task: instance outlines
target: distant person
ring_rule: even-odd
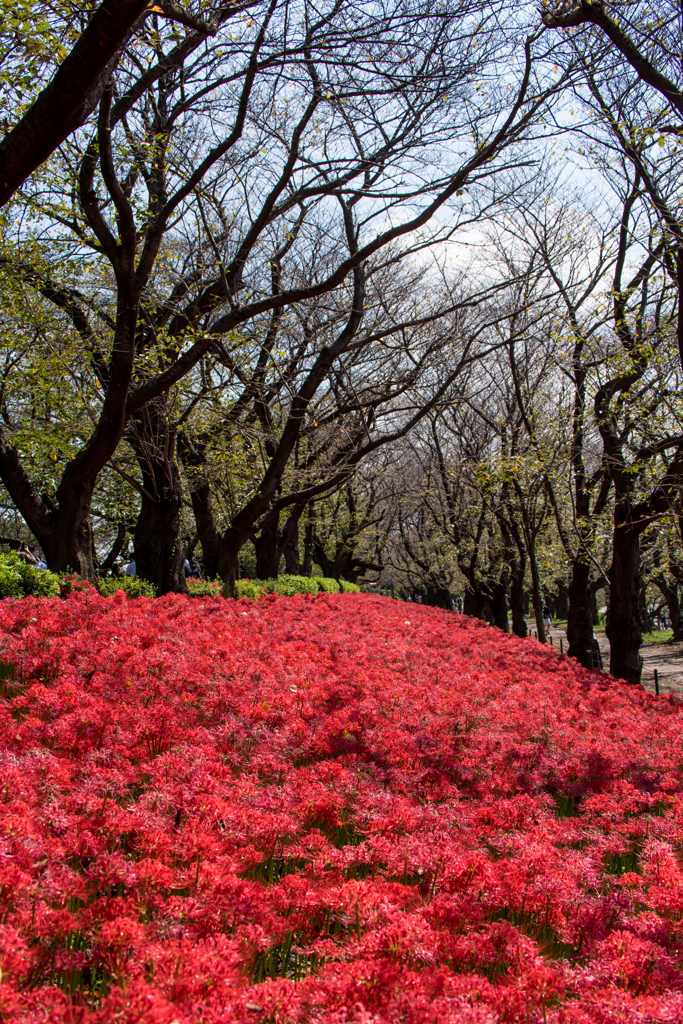
[[[125,571],[126,576],[132,577],[136,577],[136,562],[133,558],[133,560],[129,562],[126,566]]]
[[[48,566],[44,555],[40,549],[36,547],[30,549],[31,552],[36,560],[36,567],[38,570],[45,571],[47,570]]]
[[[29,565],[36,566],[36,559],[30,551],[28,547],[25,543],[21,543],[18,552],[18,556]]]
[[[603,664],[601,652],[598,640],[593,632],[593,667],[602,670],[603,668]]]
[[[549,631],[551,627],[552,621],[552,617],[551,612],[547,604],[543,609],[543,620],[545,628]]]

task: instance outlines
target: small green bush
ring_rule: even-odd
[[[51,597],[58,596],[60,592],[59,579],[57,575],[46,570],[40,570],[24,561],[14,551],[7,554],[0,553],[0,598],[12,597],[19,598],[26,596],[38,596]]]
[[[156,589],[153,584],[138,577],[128,576],[123,576],[119,577],[107,577],[98,581],[99,592],[104,596],[109,596],[121,590],[130,598],[145,597],[156,597]]]
[[[295,594],[308,593],[317,594],[319,589],[315,578],[290,575],[284,574],[275,579],[269,579],[264,581],[266,592],[276,594],[280,596],[291,596]]]
[[[261,594],[265,592],[265,588],[263,581],[245,580],[241,579],[236,581],[235,586],[235,598],[246,598],[256,600]]]
[[[222,594],[222,584],[219,580],[214,581],[192,578],[186,580],[190,597],[216,596]]]
[[[319,591],[330,593],[338,593],[340,590],[340,584],[335,578],[319,577],[315,577],[313,578],[316,583]]]
[[[315,594],[321,592],[333,593],[344,592],[360,592],[360,586],[326,577],[308,577],[289,575],[281,575],[277,579],[259,580],[237,580],[235,586],[235,598],[243,598],[256,599],[264,593],[272,593],[282,596],[291,596],[295,594],[306,593]]]

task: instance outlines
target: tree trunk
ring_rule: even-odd
[[[191,485],[190,494],[195,520],[197,532],[202,550],[201,562],[204,579],[216,579],[219,573],[218,560],[220,544],[220,535],[216,527],[212,509],[210,484],[205,480],[198,480]]]
[[[205,462],[205,442],[196,440],[181,431],[178,436],[178,453],[186,471],[198,538],[202,549],[201,565],[204,578],[215,579],[218,575],[218,562],[221,536],[216,527],[213,511],[211,485],[204,474]]]
[[[666,602],[673,633],[672,639],[675,641],[683,640],[683,616],[678,592],[678,588],[676,584],[669,584],[664,576],[654,578],[654,582],[662,594]]]
[[[532,599],[537,629],[537,634],[539,642],[546,643],[545,626],[543,620],[543,601],[535,549],[535,538],[530,538],[528,545],[528,554],[530,565],[532,584]]]
[[[136,575],[154,585],[159,595],[170,592],[188,593],[184,570],[185,554],[180,538],[180,515],[182,492],[180,477],[174,464],[172,485],[164,487],[155,500],[143,494],[141,509],[136,525],[134,542],[136,569]]]
[[[645,584],[642,581],[640,591],[640,619],[643,631],[646,633],[652,632],[652,625],[647,607],[647,596]]]
[[[463,613],[486,621],[485,611],[486,599],[480,588],[473,582],[467,581],[465,589],[463,611]]]
[[[57,505],[53,504],[53,511],[42,522],[42,517],[36,522],[27,521],[44,552],[49,570],[56,573],[74,573],[94,583],[96,577],[92,555],[92,531],[90,519],[90,510],[95,481],[82,480],[70,481],[66,487],[62,482],[57,494]]]
[[[334,576],[335,568],[334,562],[327,556],[322,543],[315,533],[313,533],[312,542],[312,551],[311,572],[313,559],[320,566],[323,576],[331,578]]]
[[[135,528],[134,541],[136,575],[154,585],[159,595],[171,592],[188,593],[184,570],[185,555],[180,535],[181,524],[182,484],[175,458],[175,432],[168,422],[166,404],[168,396],[163,396],[154,402],[149,403],[129,426],[128,439],[135,452],[143,480],[141,508]]]
[[[610,644],[610,670],[611,674],[632,684],[641,684],[642,659],[639,653],[642,640],[642,628],[640,602],[640,594],[642,583],[639,533],[615,515],[615,528],[613,534],[613,558],[610,583],[610,613],[606,631]]]
[[[306,523],[304,538],[304,554],[302,568],[302,576],[310,577],[312,573],[315,521],[315,506],[311,503],[308,507],[308,517]]]
[[[280,559],[279,534],[279,512],[269,513],[263,524],[259,537],[254,539],[254,543],[256,550],[256,578],[260,580],[278,578]]]
[[[558,594],[556,602],[555,616],[560,619],[568,619],[569,599],[567,588],[561,582],[558,586]]]
[[[305,505],[296,505],[287,519],[280,538],[280,548],[285,560],[285,573],[292,575],[300,575],[301,571],[299,551],[299,522],[304,510]]]
[[[453,611],[453,600],[449,589],[443,585],[431,584],[426,587],[424,602],[426,605],[443,609]]]
[[[512,632],[519,637],[526,637],[528,633],[527,625],[525,619],[525,594],[524,587],[526,564],[521,562],[521,558],[513,561],[511,568],[510,593],[510,603],[512,618]]]
[[[508,621],[507,586],[505,579],[501,579],[493,584],[491,588],[491,609],[493,624],[498,628],[505,632],[509,632]]]
[[[590,562],[578,559],[574,563],[569,588],[569,602],[567,624],[568,656],[574,658],[585,668],[591,668],[593,664],[593,633],[592,610],[594,596],[590,587]]]

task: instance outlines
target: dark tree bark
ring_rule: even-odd
[[[184,570],[185,554],[181,539],[182,482],[175,458],[176,430],[169,424],[166,396],[145,407],[130,425],[126,436],[135,452],[142,478],[142,502],[134,533],[136,574],[156,587],[159,595],[171,592],[188,593]]]
[[[312,558],[320,567],[324,577],[332,578],[335,570],[335,563],[336,559],[329,558],[325,551],[324,546],[319,537],[314,533],[312,540]]]
[[[511,574],[510,589],[510,605],[512,617],[512,632],[519,637],[527,637],[528,629],[525,619],[525,609],[528,603],[528,599],[524,589],[526,566],[520,558],[513,563]]]
[[[610,615],[606,630],[606,634],[610,642],[610,674],[633,684],[639,684],[641,680],[642,659],[639,653],[642,640],[642,627],[640,594],[642,585],[640,539],[640,532],[622,520],[624,516],[615,516],[615,528],[613,536],[613,562],[610,574]]]
[[[218,575],[218,560],[220,541],[220,534],[216,527],[213,512],[211,498],[211,488],[207,480],[202,480],[190,486],[190,495],[199,542],[202,550],[201,565],[204,579],[215,579]]]
[[[526,549],[520,532],[510,509],[507,515],[502,507],[496,514],[504,545],[504,558],[508,567],[510,586],[510,608],[512,616],[512,631],[517,637],[527,637],[528,630],[525,618],[528,600],[524,587],[526,571]],[[505,619],[505,627],[507,632],[507,613]]]
[[[94,488],[84,482],[85,486],[75,489],[59,506],[59,512],[53,520],[52,530],[38,532],[33,529],[45,554],[50,570],[56,572],[72,572],[91,581],[96,580],[92,554],[93,539],[90,518],[91,499]]]
[[[452,597],[449,589],[446,586],[428,585],[425,590],[424,604],[433,607],[441,608],[450,611],[454,610]]]
[[[180,513],[182,502],[182,489],[177,467],[173,466],[173,479],[164,486],[155,499],[143,495],[140,513],[136,524],[134,538],[136,573],[139,577],[152,583],[157,589],[159,595],[170,592],[188,593],[184,570],[185,552],[180,539]]]
[[[641,79],[661,93],[677,110],[683,116],[683,94],[676,84],[658,69],[646,55],[641,52],[630,37],[608,13],[603,3],[595,0],[577,0],[568,11],[566,3],[556,3],[544,8],[541,19],[548,28],[568,28],[590,23],[600,28],[610,40],[615,48],[619,50]]]
[[[464,614],[487,621],[486,612],[486,607],[487,601],[486,597],[476,583],[468,580],[465,587],[463,610]]]
[[[591,565],[586,558],[578,558],[574,560],[569,588],[569,604],[567,624],[568,656],[577,659],[581,665],[587,668],[592,664],[593,650],[593,617],[592,613],[593,597],[590,588]]]
[[[641,587],[639,598],[640,606],[640,618],[643,630],[646,634],[652,632],[652,624],[647,606],[647,595],[645,582],[643,581]],[[596,603],[596,612],[597,610],[597,601]]]
[[[205,472],[205,442],[192,440],[186,433],[179,432],[177,446],[178,454],[185,469],[198,537],[202,550],[201,564],[204,579],[216,579],[218,575],[218,562],[220,543],[220,534],[216,526],[213,510],[211,486]]]
[[[313,557],[313,552],[315,540],[315,507],[312,502],[309,507],[304,536],[304,553],[302,567],[302,576],[310,577],[312,573]]]
[[[543,598],[536,552],[536,538],[542,523],[542,517],[537,521],[532,522],[523,505],[523,498],[519,484],[515,481],[515,489],[519,492],[522,521],[522,532],[531,575],[532,587],[531,597],[537,630],[537,638],[542,643],[546,642],[545,626],[543,619]]]
[[[0,433],[0,476],[27,524],[38,541],[46,557],[49,569],[55,572],[72,572],[94,582],[95,576],[92,555],[92,533],[90,519],[91,502],[99,468],[93,473],[93,463],[99,463],[98,452],[90,459],[91,452],[87,449],[68,464],[54,500],[47,494],[38,497],[20,461],[18,453]]]
[[[558,593],[555,605],[554,614],[555,617],[561,619],[567,619],[568,615],[569,601],[568,591],[566,587],[563,583],[559,583],[558,588]]]
[[[507,600],[508,590],[506,577],[508,573],[504,572],[504,575],[492,585],[490,604],[493,624],[498,628],[505,632],[509,632],[508,617],[508,604]]]
[[[683,640],[683,617],[678,590],[678,586],[674,583],[669,583],[663,575],[654,578],[654,582],[662,594],[667,605],[673,633],[672,639],[675,641]]]
[[[275,511],[268,514],[263,523],[259,536],[254,538],[254,544],[256,551],[256,579],[268,579],[275,578],[279,575],[280,555],[279,512]]]
[[[285,573],[292,575],[301,575],[301,568],[299,550],[299,523],[305,507],[304,503],[295,506],[286,521],[280,537],[280,549],[285,561]]]

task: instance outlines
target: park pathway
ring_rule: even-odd
[[[660,694],[669,693],[676,693],[683,696],[683,645],[649,644],[640,648],[643,659],[642,681],[644,688],[650,692],[655,693],[654,670],[658,672]],[[550,635],[556,649],[560,650],[560,639],[565,653],[568,647],[565,629],[552,625]],[[596,634],[600,646],[604,669],[609,671],[609,642],[604,635]],[[535,621],[528,621],[528,629],[535,634]]]

